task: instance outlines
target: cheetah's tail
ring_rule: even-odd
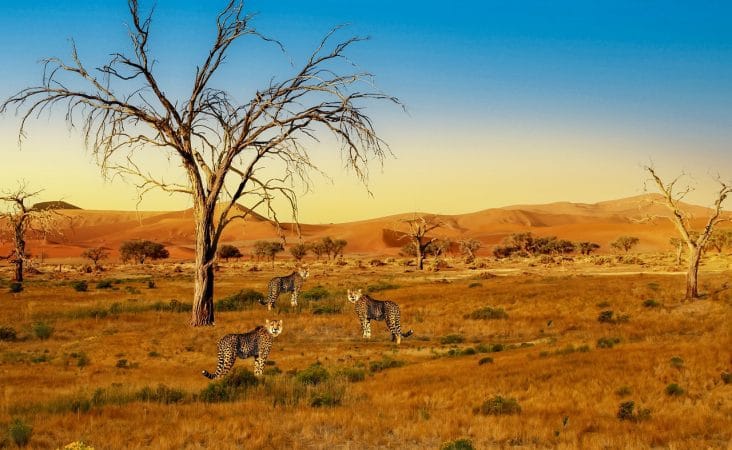
[[[214,379],[215,378],[215,374],[212,374],[205,370],[203,370],[202,373],[202,375],[210,379]]]
[[[401,336],[405,338],[411,336],[413,334],[413,330],[411,329],[405,333],[401,333]]]

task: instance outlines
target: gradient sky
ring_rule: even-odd
[[[408,113],[389,105],[374,105],[369,113],[396,156],[372,167],[370,185],[373,197],[342,167],[336,149],[314,146],[316,160],[333,180],[314,176],[312,190],[300,199],[300,220],[307,223],[338,222],[412,211],[460,213],[513,204],[559,201],[594,202],[643,193],[642,165],[652,161],[666,178],[684,171],[691,173],[699,189],[688,199],[701,204],[711,203],[713,174],[732,179],[732,3],[720,2],[616,1],[455,2],[393,1],[350,2],[338,1],[299,2],[248,1],[258,31],[281,40],[289,54],[249,39],[236,45],[217,84],[237,92],[251,92],[274,75],[292,74],[288,58],[298,65],[333,25],[351,24],[340,36],[367,35],[372,39],[353,48],[352,60],[375,75],[378,88],[403,100]],[[0,99],[41,80],[41,57],[69,55],[69,38],[74,38],[82,58],[91,66],[102,64],[108,54],[127,48],[125,24],[129,19],[124,0],[97,2],[44,0],[1,5]],[[45,191],[43,201],[61,198],[87,209],[134,209],[138,200],[134,187],[119,180],[104,181],[77,131],[69,131],[59,110],[34,122],[21,151],[17,144],[17,118],[11,113],[0,117],[0,188],[11,187],[20,177]],[[167,94],[182,97],[212,38],[212,23],[223,1],[158,0],[152,26],[156,72]],[[152,193],[138,207],[143,210],[175,210],[191,206],[187,198]]]

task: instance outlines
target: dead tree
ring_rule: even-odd
[[[371,101],[385,101],[399,104],[398,100],[373,89],[371,74],[358,71],[346,56],[346,51],[365,38],[355,37],[333,43],[339,27],[328,33],[300,68],[280,81],[275,77],[247,101],[239,102],[242,92],[230,92],[213,84],[232,45],[245,36],[261,39],[282,50],[280,42],[261,34],[251,26],[252,16],[244,13],[243,2],[231,0],[217,17],[215,37],[208,53],[192,75],[190,96],[171,98],[154,71],[154,59],[150,52],[151,14],[143,15],[136,0],[127,0],[132,23],[128,26],[132,52],[113,54],[109,61],[94,71],[87,70],[73,43],[70,63],[54,58],[47,59],[42,84],[22,90],[5,101],[0,112],[13,108],[21,115],[20,136],[24,136],[27,120],[58,105],[64,109],[68,124],[81,130],[92,153],[96,156],[104,174],[135,179],[141,196],[153,189],[191,196],[195,226],[195,280],[191,326],[213,325],[214,267],[217,245],[224,229],[232,220],[245,218],[251,210],[260,207],[279,225],[275,200],[281,201],[297,223],[298,199],[295,188],[308,187],[310,171],[321,172],[311,160],[306,144],[316,140],[320,132],[331,134],[340,142],[342,158],[359,179],[366,184],[371,159],[382,160],[390,151],[376,132],[371,118],[365,114],[365,108]],[[157,153],[177,163],[186,182],[175,183],[147,171],[145,155]],[[245,68],[257,67],[256,61],[245,61]],[[234,207],[240,201],[249,209]]]
[[[711,214],[702,230],[696,234],[691,228],[690,218],[688,213],[682,210],[680,202],[692,190],[688,186],[680,191],[675,191],[676,184],[683,175],[676,178],[669,183],[664,183],[658,175],[653,167],[646,166],[645,170],[651,175],[651,179],[657,187],[663,198],[663,202],[673,214],[669,217],[689,251],[689,262],[686,283],[686,290],[685,299],[690,300],[699,298],[698,289],[698,271],[703,252],[717,224],[722,221],[731,219],[723,214],[722,205],[732,190],[732,186],[717,178],[720,186]]]
[[[58,218],[62,216],[52,209],[34,209],[25,202],[39,194],[43,191],[30,191],[25,182],[19,182],[17,188],[2,193],[0,199],[8,204],[8,209],[0,213],[0,220],[7,230],[13,245],[13,249],[10,254],[2,259],[8,259],[15,265],[14,280],[18,282],[23,282],[24,276],[24,264],[28,257],[26,246],[26,239],[29,232],[34,232],[45,237],[50,232],[59,232]]]
[[[444,225],[443,221],[436,216],[415,216],[410,219],[402,219],[401,222],[407,225],[407,231],[401,236],[405,239],[409,239],[416,251],[415,257],[418,269],[423,271],[423,263],[427,247],[434,241],[438,239],[437,237],[430,238],[426,237],[429,232]]]

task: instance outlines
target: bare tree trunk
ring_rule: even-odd
[[[699,298],[698,289],[698,273],[702,252],[702,247],[697,247],[695,248],[690,248],[689,265],[686,282],[686,294],[685,299],[690,300]]]
[[[424,253],[424,249],[419,239],[415,240],[416,255],[417,263],[417,267],[419,270],[423,270]]]
[[[677,247],[676,260],[676,266],[680,265],[683,248],[681,245],[678,245]]]
[[[216,244],[213,240],[213,221],[211,212],[203,206],[194,206],[195,234],[196,242],[195,277],[194,291],[191,326],[209,326],[214,325],[214,264]]]
[[[15,257],[14,261],[15,266],[14,275],[14,281],[21,282],[24,280],[23,273],[23,263],[25,256],[25,242],[23,234],[23,230],[20,225],[16,226],[15,233]]]

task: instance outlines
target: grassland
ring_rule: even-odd
[[[1,328],[16,332],[0,342],[0,377],[3,395],[0,410],[0,446],[14,447],[14,438],[4,430],[18,430],[18,422],[30,427],[28,448],[57,448],[78,440],[97,448],[437,448],[460,439],[470,440],[474,448],[727,448],[732,437],[732,390],[728,374],[732,369],[732,272],[729,257],[717,257],[713,272],[707,267],[700,277],[704,300],[681,303],[684,276],[666,273],[664,260],[655,264],[658,274],[636,265],[495,263],[472,270],[459,262],[451,269],[418,273],[395,262],[382,266],[358,265],[353,259],[343,266],[313,262],[300,307],[290,309],[287,295],[280,298],[276,312],[231,296],[249,288],[263,293],[269,277],[289,271],[289,263],[250,272],[251,263],[223,263],[217,277],[216,299],[228,298],[229,311],[217,312],[215,327],[194,329],[187,326],[192,285],[189,265],[120,266],[99,274],[55,273],[50,267],[31,277],[20,293],[9,293],[9,270],[0,271]],[[276,339],[263,380],[251,381],[252,360],[237,360],[234,378],[213,384],[199,373],[216,368],[216,340],[225,333],[248,331],[268,318],[283,318],[284,333]],[[394,347],[383,324],[373,324],[374,338],[365,342],[344,291],[350,287],[371,290],[375,298],[394,300],[401,305],[403,327],[416,333]],[[87,291],[77,291],[72,282],[86,279]]]

